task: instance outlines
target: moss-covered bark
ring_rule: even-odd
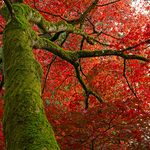
[[[4,67],[5,87],[4,110],[3,126],[4,132],[4,137],[7,150],[58,150],[59,148],[56,141],[52,128],[49,123],[46,117],[43,106],[43,102],[41,98],[41,87],[42,69],[39,63],[35,58],[32,50],[31,41],[30,31],[32,30],[30,25],[25,19],[23,11],[15,11],[17,15],[16,19],[11,20],[8,14],[8,11],[4,11],[7,9],[3,9],[6,17],[7,23],[4,31],[3,40],[3,59]]]

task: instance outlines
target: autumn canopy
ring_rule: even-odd
[[[5,150],[5,145],[7,150],[21,150],[25,149],[32,150],[52,150],[56,149],[69,150],[124,150],[128,149],[135,150],[150,150],[150,16],[150,2],[142,0],[141,2],[129,0],[36,0],[13,1],[5,0],[0,2],[0,68],[1,72],[0,79],[0,149]]]

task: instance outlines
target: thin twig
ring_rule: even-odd
[[[67,76],[72,76],[68,74],[61,83],[56,89],[57,91],[63,83],[64,81],[65,83],[65,80],[69,77]]]
[[[118,38],[106,33],[105,33],[102,31],[101,33],[103,34],[111,37],[118,40],[121,40],[121,38]]]
[[[1,24],[0,27],[4,29],[4,28]]]
[[[39,11],[40,12],[48,14],[55,17],[58,17],[67,22],[67,20],[59,15],[57,15],[47,12],[40,10],[36,7],[35,0],[34,1],[34,5],[35,9]]]
[[[0,93],[4,84],[4,75],[2,75],[2,80],[0,86]]]
[[[2,62],[2,58],[0,58],[0,65]]]
[[[101,7],[105,6],[119,2],[121,0],[118,0],[108,3],[100,5],[96,5],[96,6]]]
[[[148,40],[140,42],[139,44],[132,46],[130,46],[122,50],[120,51],[122,52],[126,52],[124,51],[130,50],[139,46],[143,44],[144,43],[150,43],[150,39],[148,39]]]
[[[85,109],[87,110],[89,106],[88,101],[89,97],[89,93],[90,92],[86,93],[85,104]]]
[[[126,59],[124,59],[124,65],[123,76],[124,76],[129,87],[129,88],[137,99],[138,99],[138,98],[132,87],[130,85],[128,80],[126,76],[126,72],[125,74],[126,70]]]
[[[83,76],[84,75],[86,77],[88,77],[84,74],[81,64],[81,57],[79,60],[80,70]],[[84,41],[85,40],[84,37],[81,41],[80,50],[82,50]]]
[[[48,67],[48,69],[45,79],[42,91],[42,95],[44,91],[44,90],[46,86],[46,83],[49,72],[52,64],[56,59],[58,57],[55,55],[51,61]]]
[[[56,60],[57,56],[55,55],[50,63],[48,67],[48,71],[46,75],[44,85],[42,91],[42,95],[44,91],[44,89],[46,86],[46,81],[48,77],[49,71],[50,73],[50,68],[53,62]],[[69,34],[67,34],[65,38],[60,45],[61,48],[62,46],[66,40]],[[67,75],[67,77],[68,77],[68,76]],[[64,82],[64,81],[63,80],[63,82]]]

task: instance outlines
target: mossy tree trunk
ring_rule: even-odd
[[[32,29],[30,24],[26,20],[22,11],[16,11],[17,17],[13,19],[9,19],[9,14],[6,8],[1,9],[5,15],[7,22],[4,32],[3,37],[3,59],[4,69],[5,87],[4,110],[3,126],[4,132],[5,145],[7,150],[58,150],[59,148],[56,141],[52,128],[49,123],[47,119],[44,111],[43,102],[41,98],[41,86],[42,70],[41,66],[34,56],[31,43],[31,33],[30,33]]]

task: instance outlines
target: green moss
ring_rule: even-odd
[[[16,13],[16,18],[12,20],[7,15],[7,24],[4,31],[3,42],[3,59],[4,67],[5,87],[4,110],[3,124],[5,144],[7,150],[59,150],[52,128],[49,123],[47,119],[44,111],[43,102],[41,98],[41,88],[42,68],[38,61],[35,58],[32,49],[31,41],[32,37],[32,30],[31,26],[25,18],[25,10],[29,8],[27,5],[17,4],[13,6]],[[6,9],[3,9],[4,12],[8,13]]]

